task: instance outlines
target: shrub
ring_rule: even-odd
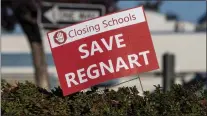
[[[4,81],[2,81],[1,103],[1,111],[2,115],[9,116],[207,116],[207,105],[205,100],[207,96],[206,92],[202,93],[201,96],[196,95],[194,90],[192,88],[186,89],[182,88],[181,85],[174,85],[169,92],[163,93],[160,86],[155,86],[155,91],[152,93],[148,92],[144,92],[144,96],[139,96],[136,87],[123,87],[118,89],[118,91],[111,90],[105,89],[103,92],[94,87],[90,91],[84,92],[78,92],[71,95],[65,97],[62,95],[62,91],[59,87],[49,92],[43,89],[37,87],[33,84],[28,82],[24,83],[19,83],[14,87],[10,85]]]

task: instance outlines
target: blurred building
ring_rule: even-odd
[[[192,32],[196,29],[195,28],[196,25],[192,23],[184,21],[179,21],[177,16],[173,14],[161,14],[161,13],[150,10],[146,10],[146,14],[149,26],[151,31],[154,32],[172,32],[170,33],[175,32]]]
[[[162,6],[163,1],[159,0],[155,0],[153,1],[146,1],[142,3],[138,4],[141,5],[143,5],[144,8],[146,13],[149,25],[151,31],[156,32],[185,32],[194,31],[195,29],[195,24],[185,21],[181,21],[178,15],[170,12],[165,14],[162,14],[159,12],[160,8],[161,4]]]

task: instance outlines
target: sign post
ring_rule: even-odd
[[[157,69],[159,68],[155,52],[152,41],[147,22],[144,12],[143,7],[134,8],[111,14],[90,20],[49,32],[48,33],[48,38],[59,78],[61,87],[65,96],[92,86],[109,80],[125,76],[128,76]]]
[[[69,3],[57,3],[51,2],[53,3],[48,2],[44,2],[42,3],[41,14],[41,18],[40,20],[43,27],[43,28],[48,29],[55,29],[63,27],[63,26],[72,24],[86,20],[104,15],[106,10],[104,5],[85,4]]]

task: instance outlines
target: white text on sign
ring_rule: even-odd
[[[83,57],[82,55],[81,58],[82,59],[89,57],[87,56],[92,56],[96,53],[94,52],[98,52],[100,53],[104,52],[102,48],[100,46],[97,41],[92,41],[91,46],[91,50],[84,49],[84,47],[87,47],[87,44],[82,44],[79,48],[79,52],[84,53]],[[121,43],[121,42],[125,41],[121,38],[119,38],[123,36],[122,34],[118,34],[114,36],[110,36],[109,41],[109,43],[107,43],[107,41],[103,38],[101,39],[102,43],[108,51],[112,50],[113,42],[115,38],[115,41],[118,49],[119,48],[126,47],[126,45]]]
[[[111,73],[118,72],[122,69],[127,70],[137,67],[145,66],[149,64],[148,57],[146,56],[150,53],[149,50],[145,50],[147,51],[143,51],[136,54],[131,54],[127,55],[127,64],[123,59],[122,57],[117,57],[116,62],[112,62],[112,60],[110,59],[106,62],[100,62],[96,64],[91,64],[87,69],[83,68],[78,69],[76,72],[70,72],[66,74],[65,75],[68,87],[70,87],[73,85],[71,84],[76,85],[87,82],[90,79],[95,79],[101,76],[107,75],[105,74],[107,73]],[[79,50],[79,52],[84,53],[84,55],[79,57],[82,59],[86,58],[95,54],[95,52],[102,53],[104,52],[98,43],[99,42],[93,41],[92,40],[91,49],[91,50],[84,49],[83,47],[88,45],[86,44],[84,44],[80,45]],[[107,49],[108,50],[112,50],[113,39],[115,38],[117,48],[127,47],[126,46],[126,44],[120,42],[125,42],[123,41],[125,40],[120,38],[124,35],[122,34],[116,34],[118,35],[110,36],[109,43],[106,42],[104,38],[102,39],[101,40],[104,45]],[[142,63],[138,62],[138,60],[139,58],[144,59],[144,62]],[[77,78],[79,79],[74,79]]]

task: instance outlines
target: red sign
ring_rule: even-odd
[[[113,79],[121,77],[126,76],[137,74],[143,72],[154,70],[159,68],[157,61],[156,56],[154,49],[145,15],[142,7],[137,7],[131,9],[111,14],[101,17],[90,20],[77,24],[53,31],[48,33],[48,37],[50,44],[51,49],[54,60],[59,78],[61,87],[63,91],[64,96],[87,88],[100,83]]]

